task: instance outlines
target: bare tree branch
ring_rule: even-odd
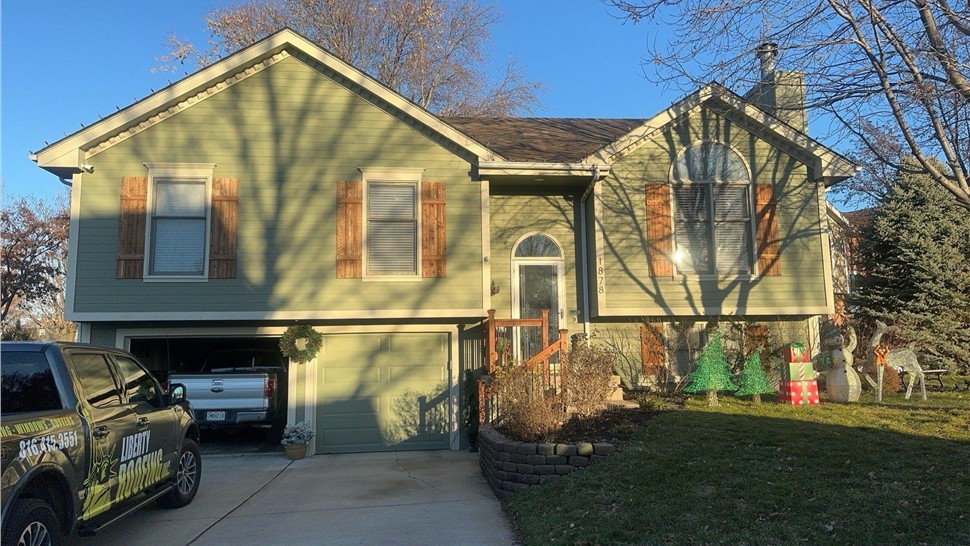
[[[245,2],[214,10],[204,18],[210,36],[207,47],[201,48],[175,36],[170,36],[168,53],[159,57],[161,71],[180,71],[205,66],[284,27],[292,28],[345,61],[367,72],[383,83],[424,108],[440,114],[502,116],[531,113],[539,104],[540,83],[527,79],[513,60],[496,80],[489,77],[491,26],[500,21],[500,14],[491,6],[471,0],[249,0]]]
[[[927,175],[950,192],[956,204],[970,210],[970,93],[970,4],[954,10],[947,0],[815,0],[807,3],[774,0],[602,0],[617,9],[619,16],[630,21],[670,25],[671,39],[650,47],[643,69],[652,80],[688,89],[714,81],[745,91],[760,81],[754,54],[759,43],[776,42],[781,53],[780,66],[805,74],[808,108],[838,120],[829,135],[834,140],[846,137],[872,144],[885,138],[905,143],[905,155],[913,157]],[[885,136],[874,141],[869,127],[879,127]],[[866,156],[876,161],[880,154]]]

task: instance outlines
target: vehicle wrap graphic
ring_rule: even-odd
[[[89,473],[84,483],[84,498],[82,509],[81,519],[86,520],[104,512],[110,508],[112,504],[110,489],[111,479],[116,476],[115,467],[118,461],[114,457],[115,445],[108,446],[105,442],[94,441],[92,445],[89,461]],[[84,403],[78,403],[78,409],[88,423],[94,423],[93,416],[89,408]]]
[[[21,435],[19,436],[24,436],[39,432],[46,432],[53,428],[72,427],[76,427],[80,425],[79,419],[75,416],[69,416],[67,417],[45,418],[9,425],[3,425],[0,429],[0,436],[4,437]]]

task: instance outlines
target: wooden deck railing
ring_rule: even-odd
[[[522,356],[526,359],[523,365],[530,367],[542,366],[544,380],[546,387],[558,391],[565,389],[568,330],[559,329],[559,340],[549,343],[549,309],[542,309],[540,319],[495,319],[495,310],[489,310],[486,326],[485,347],[485,360],[483,367],[487,376],[491,375],[499,364],[500,356],[496,348],[498,337],[497,328],[539,327],[541,331],[541,344],[543,348],[536,355]],[[488,383],[488,377],[482,377],[478,382],[479,425],[494,420],[498,414],[495,397]],[[552,358],[559,354],[559,362],[555,364],[551,363]]]

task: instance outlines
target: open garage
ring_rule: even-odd
[[[202,449],[209,453],[228,453],[274,451],[279,450],[279,434],[287,419],[288,398],[287,361],[279,351],[279,337],[130,337],[130,350],[163,382],[176,375],[181,378],[207,373],[214,369],[223,370],[227,377],[232,375],[231,369],[246,369],[254,367],[274,371],[276,379],[273,385],[275,405],[275,417],[268,422],[249,423],[244,426],[236,426],[231,418],[227,423],[202,424]],[[199,420],[205,419],[206,404],[196,398],[198,389],[189,389],[189,398]]]

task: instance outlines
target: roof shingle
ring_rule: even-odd
[[[443,117],[443,121],[485,146],[511,161],[565,163],[578,162],[604,146],[608,145],[647,121],[643,119],[552,118],[517,118]]]

